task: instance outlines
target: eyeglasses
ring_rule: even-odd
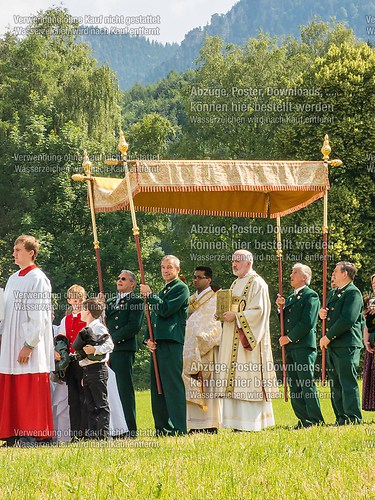
[[[118,276],[117,281],[122,280],[120,281],[125,281],[129,280],[125,277],[119,277]]]
[[[200,276],[194,275],[193,278],[193,280],[195,280],[208,279],[208,277],[204,276]]]

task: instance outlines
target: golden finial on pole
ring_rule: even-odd
[[[81,174],[74,174],[71,176],[72,180],[76,181],[80,181],[89,180],[89,177],[85,176]]]
[[[324,138],[323,147],[322,145],[321,152],[323,156],[323,161],[327,161],[329,160],[329,156],[331,152],[331,148],[329,142],[329,137],[327,133]]]
[[[126,157],[129,146],[125,139],[125,138],[124,134],[122,130],[120,130],[120,140],[119,138],[118,148],[121,153],[123,157]]]
[[[91,177],[91,173],[92,163],[89,159],[88,155],[86,150],[85,149],[83,159],[82,166],[84,170],[87,177]]]
[[[321,152],[323,156],[323,161],[333,167],[342,166],[342,161],[338,159],[330,160],[329,161],[329,156],[331,152],[331,146],[330,148],[329,137],[327,133],[324,138],[323,147],[322,145]]]

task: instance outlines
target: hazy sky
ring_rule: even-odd
[[[206,25],[210,20],[212,13],[226,13],[239,0],[138,0],[134,1],[124,0],[65,0],[61,2],[50,0],[15,0],[7,2],[3,0],[1,8],[0,33],[3,34],[8,27],[12,30],[16,27],[25,27],[24,21],[14,16],[27,16],[34,15],[40,10],[45,10],[54,5],[67,7],[71,15],[83,18],[86,24],[96,24],[109,27],[109,25],[104,23],[104,17],[112,15],[125,16],[136,16],[145,15],[160,16],[160,22],[151,26],[160,28],[160,34],[152,38],[161,42],[181,42],[187,32],[196,27]],[[103,16],[102,18],[98,17],[98,22],[89,23],[89,16]],[[117,27],[124,27],[127,25],[121,22]],[[127,26],[137,27],[138,25],[134,23]]]

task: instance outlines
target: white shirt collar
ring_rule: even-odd
[[[205,294],[212,290],[211,287],[212,286],[209,286],[205,289],[199,294],[198,293],[196,290],[195,294],[196,298],[200,298],[201,297]]]
[[[87,326],[92,328],[94,326],[99,323],[101,323],[100,319],[98,318],[96,319],[95,319],[89,324]]]

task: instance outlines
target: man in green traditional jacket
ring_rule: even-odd
[[[137,335],[141,328],[144,317],[144,302],[142,298],[134,294],[133,290],[137,283],[135,275],[130,270],[122,270],[117,279],[117,296],[107,301],[105,313],[107,326],[113,340],[114,345],[114,349],[110,356],[110,365],[116,375],[116,380],[125,418],[129,431],[129,437],[136,437],[137,430],[136,419],[135,393],[133,383],[133,367],[135,359],[135,353],[137,349]]]
[[[289,382],[291,403],[295,414],[299,420],[297,428],[307,427],[324,423],[314,379],[314,371],[317,354],[316,341],[316,326],[320,304],[318,294],[308,286],[311,282],[312,272],[310,266],[298,263],[293,266],[290,278],[294,293],[285,298],[278,295],[276,302],[279,309],[283,308],[284,318],[284,335],[279,338],[280,346],[285,346],[288,381]]]
[[[320,349],[327,349],[327,370],[331,388],[331,400],[336,419],[336,425],[355,424],[361,423],[362,417],[358,384],[357,379],[357,371],[360,359],[360,353],[362,346],[362,332],[364,327],[363,306],[362,294],[353,283],[357,270],[354,264],[347,262],[339,262],[334,269],[333,277],[336,288],[328,296],[326,309],[320,309],[319,314],[321,319],[327,318],[326,335],[320,339]]]
[[[158,294],[153,293],[148,285],[140,285],[141,291],[147,298],[147,302],[151,307],[151,320],[154,338],[154,343],[150,340],[148,331],[145,337],[145,341],[151,353],[155,351],[161,380],[162,394],[158,394],[153,360],[151,355],[151,393],[152,409],[157,436],[168,435],[176,435],[186,434],[186,402],[184,382],[182,378],[183,362],[183,348],[190,293],[185,283],[179,280],[180,262],[178,258],[168,254],[161,261],[161,272],[166,284]]]

